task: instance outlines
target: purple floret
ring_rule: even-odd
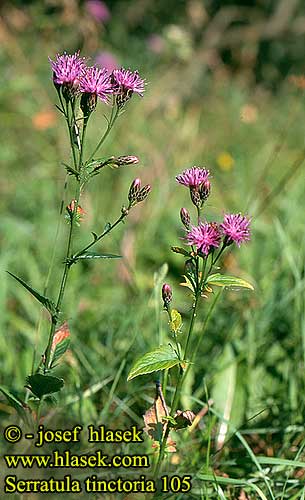
[[[72,55],[65,53],[61,55],[59,54],[56,55],[56,60],[54,61],[49,58],[50,63],[53,71],[53,80],[56,85],[62,85],[67,84],[71,86],[77,87],[79,82],[79,78],[85,66],[85,58],[79,57],[79,51]]]
[[[194,166],[194,167],[185,170],[180,174],[176,177],[177,182],[185,186],[190,187],[196,187],[196,188],[207,182],[210,174],[208,169],[203,168]]]
[[[238,214],[225,214],[223,223],[220,224],[221,231],[227,238],[228,243],[232,243],[235,242],[239,246],[244,242],[250,240],[250,228],[249,228],[251,220],[245,216]]]
[[[117,93],[128,94],[133,93],[137,93],[142,97],[145,89],[145,82],[139,75],[138,71],[133,71],[122,68],[112,71],[112,81]]]
[[[105,68],[98,68],[97,66],[93,66],[84,69],[80,77],[79,87],[81,92],[87,94],[93,94],[100,98],[102,101],[107,103],[109,101],[109,97],[113,92],[113,86],[111,82],[110,76],[108,72]]]
[[[192,226],[190,231],[187,232],[186,238],[187,244],[193,246],[193,245],[197,247],[197,249],[207,256],[213,248],[217,248],[220,244],[221,238],[218,225],[215,223],[201,223],[197,226]]]

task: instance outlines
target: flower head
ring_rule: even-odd
[[[113,70],[112,75],[112,81],[117,97],[117,102],[118,106],[123,106],[131,97],[133,93],[137,93],[142,97],[145,89],[145,81],[140,78],[138,71],[133,71],[122,68],[120,69]]]
[[[129,190],[128,197],[130,205],[129,208],[146,199],[151,190],[151,186],[149,184],[144,186],[145,187],[141,187],[141,180],[137,177],[132,183]]]
[[[197,226],[192,226],[190,230],[188,231],[186,236],[187,244],[196,246],[198,250],[207,256],[213,248],[219,247],[221,238],[218,225],[215,223],[201,223]]]
[[[58,54],[56,56],[56,60],[54,61],[49,58],[50,63],[53,71],[53,81],[55,86],[60,86],[64,85],[69,87],[75,91],[77,91],[79,82],[79,78],[85,66],[85,58],[79,57],[79,51],[71,55],[64,53],[62,55]]]
[[[239,246],[244,242],[250,240],[250,228],[249,228],[251,220],[245,216],[238,214],[225,214],[223,223],[220,224],[221,231],[227,239],[227,244],[230,244],[234,242]]]
[[[80,77],[79,82],[79,87],[81,92],[85,94],[92,94],[100,98],[103,102],[107,103],[109,100],[109,95],[113,93],[113,86],[111,82],[109,72],[104,68],[99,68],[95,66],[84,68]]]
[[[192,188],[199,188],[203,184],[209,183],[208,179],[210,174],[209,170],[201,167],[194,166],[194,167],[185,170],[180,174],[176,178],[177,182],[185,186]]]
[[[190,227],[190,215],[187,209],[185,208],[181,208],[180,213],[180,218],[182,223],[185,227],[185,228],[189,229]]]
[[[164,283],[162,287],[162,298],[164,303],[164,307],[167,308],[172,300],[172,289],[170,285],[166,283]]]

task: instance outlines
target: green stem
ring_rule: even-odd
[[[70,257],[72,245],[74,226],[76,221],[80,195],[81,193],[81,181],[78,180],[75,197],[75,201],[73,214],[71,215],[69,232],[66,252],[65,263],[56,304],[56,313],[52,318],[44,362],[45,370],[46,372],[50,366],[52,346],[54,336],[63,299],[67,281],[71,265],[70,262]],[[83,128],[80,149],[78,166],[77,164],[72,132],[72,126],[74,126],[75,122],[74,104],[71,102],[72,116],[72,121],[69,117],[69,108],[68,103],[66,109],[68,126],[69,130],[70,141],[74,162],[75,169],[81,172],[82,168],[82,163],[84,143],[88,119],[85,119]]]
[[[119,223],[123,221],[126,216],[128,215],[128,211],[123,213],[122,213],[118,219],[105,231],[98,236],[95,240],[90,243],[81,250],[71,257],[72,261],[72,263],[75,262],[78,257],[88,250],[99,241],[112,231]]]
[[[182,367],[180,365],[177,383],[171,407],[170,416],[174,417],[177,409],[185,374]],[[167,441],[169,434],[171,426],[167,425],[162,441],[159,452],[158,460],[157,460],[154,471],[154,476],[155,480],[158,477],[161,465],[164,457]],[[187,358],[190,342],[189,342],[191,337],[195,321],[197,308],[201,292],[197,291],[195,298],[188,334],[184,354],[184,359],[188,359]]]
[[[72,125],[72,120],[70,119],[69,104],[68,102],[66,105],[66,116],[69,134],[71,148],[73,157],[74,167],[76,170],[77,168],[77,161],[76,157],[74,141],[73,142]],[[73,105],[71,103],[72,110],[72,114],[73,112]]]
[[[196,204],[197,214],[198,226],[200,223],[200,207],[197,205]]]
[[[43,399],[43,395],[39,401],[37,408],[36,419],[37,427],[38,427],[40,419],[42,406]]]
[[[119,114],[119,109],[120,108],[116,107],[116,111],[114,113],[114,107],[113,105],[110,118],[108,122],[107,127],[102,137],[98,143],[92,154],[90,156],[88,161],[90,162],[94,157],[97,152],[106,139],[110,132]]]
[[[70,268],[69,259],[71,250],[74,225],[77,214],[77,211],[80,194],[80,182],[78,185],[75,204],[73,213],[71,217],[71,222],[69,232],[66,254],[65,263],[64,269],[61,281],[60,286],[56,307],[57,314],[52,319],[48,341],[47,348],[45,354],[45,370],[49,369],[50,360],[51,354],[52,344],[57,324],[58,319],[58,315],[60,311],[65,289]]]

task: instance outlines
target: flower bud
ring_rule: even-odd
[[[140,192],[141,186],[141,180],[138,178],[136,178],[132,183],[130,187],[128,195],[128,199],[131,205],[135,205],[138,201],[137,199]]]
[[[139,158],[136,156],[129,155],[127,156],[121,156],[114,158],[113,164],[114,163],[119,166],[129,165],[132,164],[138,164],[139,162]]]
[[[117,156],[119,157],[112,156],[108,158],[109,159],[103,161],[95,167],[93,171],[95,174],[99,173],[99,170],[104,167],[107,166],[118,168],[123,166],[135,164],[139,163],[139,159],[137,156],[133,156],[129,155],[131,156]]]
[[[192,201],[195,206],[200,208],[201,206],[201,198],[200,193],[197,187],[191,186],[190,189],[190,196]]]
[[[150,191],[151,191],[151,187],[148,183],[148,185],[145,185],[140,191],[137,198],[137,202],[139,202],[144,201],[147,197]]]
[[[80,107],[85,117],[89,115],[95,110],[97,103],[97,95],[94,93],[82,93],[81,99],[80,102]]]
[[[187,209],[183,208],[181,208],[180,212],[180,216],[182,224],[184,225],[186,229],[189,229],[190,227],[190,215]]]
[[[78,88],[76,84],[71,82],[66,82],[68,83],[64,83],[59,87],[61,87],[61,91],[63,96],[67,103],[68,102],[72,100],[77,96],[78,92]],[[56,90],[57,88],[57,84],[54,83]]]
[[[166,283],[164,283],[162,287],[162,298],[164,303],[164,307],[167,308],[172,300],[172,290],[170,285]]]
[[[204,203],[207,199],[210,193],[211,187],[210,181],[208,179],[200,185],[200,189],[199,189],[201,201],[201,203]]]

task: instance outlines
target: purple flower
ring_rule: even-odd
[[[220,224],[221,232],[226,236],[227,240],[227,244],[230,244],[234,242],[240,247],[241,243],[250,240],[250,230],[249,228],[251,220],[245,216],[238,214],[225,214],[223,223]]]
[[[111,15],[109,10],[105,3],[103,1],[99,0],[87,0],[85,5],[87,10],[92,17],[95,18],[96,21],[101,22],[106,22],[110,19]]]
[[[117,96],[117,105],[120,107],[124,105],[131,97],[133,93],[137,93],[142,97],[145,89],[145,80],[141,79],[137,71],[131,72],[133,71],[122,68],[112,71],[112,82],[114,86],[115,92]]]
[[[197,188],[203,184],[209,184],[208,178],[210,174],[208,169],[203,168],[194,166],[194,167],[185,170],[180,174],[176,178],[177,182],[183,185],[191,188],[193,187]]]
[[[110,52],[106,51],[102,51],[97,54],[95,58],[96,63],[101,67],[105,68],[110,72],[118,68],[118,63],[114,55]]]
[[[100,98],[103,102],[107,103],[109,101],[109,97],[113,92],[113,88],[110,77],[108,71],[104,68],[101,69],[96,66],[92,66],[84,69],[80,77],[79,82],[79,88],[82,93],[86,94],[90,94]]]
[[[197,226],[192,226],[190,230],[187,232],[186,239],[188,245],[195,245],[201,252],[207,256],[213,248],[219,247],[221,238],[218,225],[215,223],[201,223]]]
[[[166,307],[166,309],[172,300],[172,290],[170,285],[166,283],[164,283],[162,287],[162,298],[164,303],[164,307]]]
[[[56,56],[56,60],[54,61],[49,58],[50,63],[53,71],[53,80],[55,85],[67,85],[71,87],[77,88],[79,82],[79,78],[85,65],[85,58],[79,57],[79,51],[72,55],[65,53],[61,54],[63,55],[57,54]]]

